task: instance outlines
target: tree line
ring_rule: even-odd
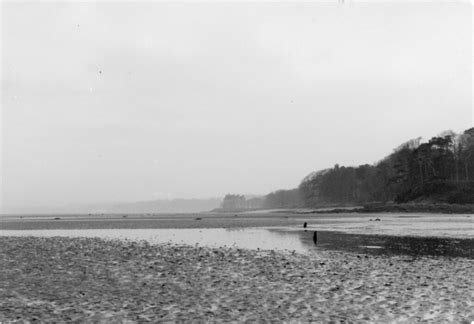
[[[223,205],[230,205],[228,201],[235,200],[237,196],[241,206],[248,206],[252,205],[251,209],[266,208],[280,208],[317,207],[327,205],[345,204],[349,205],[376,202],[392,202],[403,203],[412,201],[457,203],[459,204],[474,203],[474,128],[470,128],[459,135],[451,131],[444,132],[426,142],[422,142],[420,138],[410,140],[396,148],[393,153],[373,165],[366,164],[358,166],[339,166],[314,172],[305,177],[297,188],[288,190],[279,190],[260,197],[247,200],[244,196],[232,195],[226,196]]]
[[[393,201],[399,203],[423,200],[452,203],[474,203],[474,127],[459,134],[449,131],[432,138],[426,142],[421,142],[421,138],[411,140],[399,146],[393,153],[374,165],[363,165],[356,167],[341,167],[337,165],[333,168],[317,172],[306,177],[298,187],[304,206],[314,206],[322,204],[339,203],[356,204],[372,202],[384,202]]]
[[[298,187],[294,189],[286,190],[279,190],[260,197],[247,197],[243,195],[235,194],[227,194],[222,201],[220,210],[227,211],[235,211],[250,210],[267,209],[290,208],[297,208],[303,206]]]

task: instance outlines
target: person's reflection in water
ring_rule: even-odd
[[[313,241],[316,246],[317,243],[317,231],[315,231],[313,235]]]

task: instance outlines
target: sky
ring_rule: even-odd
[[[353,165],[377,162],[404,141],[421,136],[426,139],[448,129],[460,132],[472,126],[472,9],[468,2],[328,2],[291,3],[247,2],[238,3],[96,2],[2,2],[1,66],[2,144],[1,150],[2,212],[11,211],[18,207],[55,206],[73,203],[124,202],[158,199],[221,197],[227,193],[260,194],[283,188],[294,188],[310,172],[338,164]]]

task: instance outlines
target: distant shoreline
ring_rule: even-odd
[[[109,217],[121,216],[122,217],[147,216],[151,217],[160,216],[187,216],[191,217],[202,215],[217,215],[221,214],[228,215],[233,215],[291,214],[295,215],[318,214],[349,214],[394,213],[424,213],[447,214],[474,214],[474,204],[458,204],[436,203],[424,203],[388,204],[375,203],[362,206],[334,205],[324,206],[309,208],[282,208],[262,209],[264,208],[226,210],[222,208],[216,208],[208,211],[192,212],[178,212],[174,213],[157,211],[158,212],[145,212],[147,213],[120,211],[109,213],[8,213],[0,214],[0,217],[11,217],[15,218],[30,217],[48,217],[52,215],[82,217],[94,217],[98,216]]]
[[[436,204],[422,203],[420,204],[380,204],[368,205],[361,207],[356,207],[352,209],[346,208],[338,208],[322,211],[315,211],[315,213],[346,213],[350,212],[359,213],[432,213],[455,214],[465,214],[474,213],[474,205],[470,204],[466,205],[456,204]]]
[[[362,206],[348,206],[342,205],[328,206],[324,206],[312,208],[293,208],[271,209],[244,209],[226,210],[222,208],[218,208],[210,211],[210,213],[223,213],[227,214],[256,213],[266,212],[271,213],[311,214],[329,214],[352,213],[432,213],[455,214],[467,214],[474,213],[474,204],[458,204],[436,203],[417,203],[395,204],[387,204],[375,203]]]

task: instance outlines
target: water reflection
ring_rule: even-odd
[[[0,236],[33,236],[50,237],[54,236],[79,237],[98,237],[108,239],[114,239],[145,240],[151,243],[164,243],[168,242],[192,245],[197,244],[212,247],[220,247],[224,246],[250,249],[295,251],[299,253],[316,253],[320,250],[341,250],[371,254],[401,254],[417,256],[426,255],[473,258],[474,239],[460,239],[371,235],[348,234],[340,232],[320,231],[292,230],[265,228],[237,228],[229,229],[215,228],[211,229],[205,228],[194,228],[192,229],[82,229],[60,230],[0,230]]]
[[[381,235],[365,235],[328,231],[318,231],[316,249],[342,250],[372,254],[400,254],[416,256],[428,255],[435,256],[441,256],[473,258],[474,239],[460,239],[425,237],[391,236]],[[305,245],[309,246],[314,245],[314,237],[311,232],[301,231],[296,231],[300,239]]]
[[[136,241],[141,240],[145,240],[151,243],[165,243],[169,242],[181,244],[193,245],[197,244],[212,247],[235,247],[247,249],[276,250],[284,250],[295,251],[301,253],[306,253],[309,251],[308,247],[291,232],[281,232],[271,231],[260,228],[236,228],[230,229],[214,228],[210,229],[198,228],[191,229],[82,229],[60,230],[11,230],[0,231],[0,236],[30,236],[51,237],[55,236],[68,237],[98,237],[106,239],[127,239]]]

